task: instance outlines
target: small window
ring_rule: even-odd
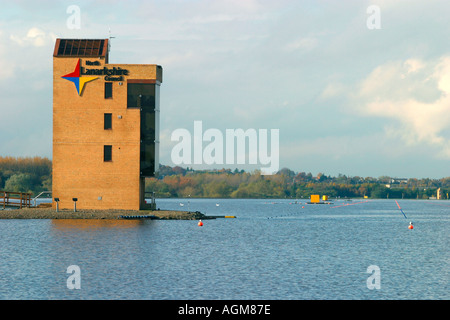
[[[112,161],[112,146],[110,145],[105,145],[104,148],[104,162]]]
[[[104,128],[105,130],[109,130],[112,129],[112,114],[110,113],[105,113],[104,116]]]
[[[112,98],[112,83],[110,82],[105,82],[105,99]]]

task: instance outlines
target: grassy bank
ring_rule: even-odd
[[[163,210],[152,211],[144,210],[135,211],[131,210],[78,210],[75,212],[72,210],[59,210],[59,212],[51,208],[22,208],[24,209],[4,210],[0,210],[0,219],[122,219],[121,216],[154,216],[158,219],[171,220],[193,220],[204,219],[206,218],[202,213],[198,212]]]

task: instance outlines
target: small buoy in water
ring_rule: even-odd
[[[413,229],[414,228],[412,222],[410,222],[408,228],[409,229]]]
[[[198,222],[198,226],[203,226],[203,224],[201,220]]]
[[[304,206],[301,207],[304,208]]]

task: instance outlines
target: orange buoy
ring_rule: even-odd
[[[412,222],[410,222],[408,228],[409,229],[413,229],[414,228]]]
[[[201,220],[198,222],[198,226],[203,226],[203,224]]]

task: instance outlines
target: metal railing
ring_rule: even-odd
[[[52,197],[52,191],[44,191],[40,193],[37,196],[32,199],[33,201],[34,207],[37,207],[37,202],[38,201],[35,201],[43,195],[49,195],[50,200]]]

